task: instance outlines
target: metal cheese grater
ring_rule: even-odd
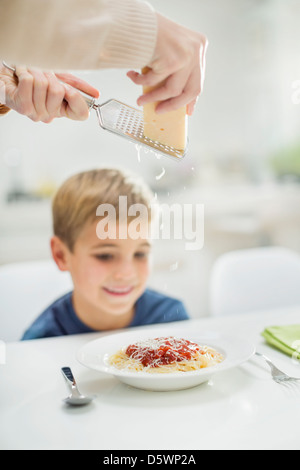
[[[186,154],[186,149],[180,150],[168,146],[156,141],[154,141],[144,136],[143,116],[143,112],[134,108],[115,99],[111,99],[101,104],[98,104],[95,99],[88,98],[84,96],[89,108],[95,110],[97,115],[99,124],[102,128],[127,139],[128,140],[137,144],[144,146],[158,154],[174,157],[177,159],[182,159]],[[3,62],[3,65],[15,73],[15,69]]]

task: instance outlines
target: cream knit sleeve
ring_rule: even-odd
[[[42,68],[70,70],[110,68],[141,68],[149,63],[153,55],[156,43],[157,28],[156,15],[152,7],[146,2],[138,0],[0,0],[0,57],[9,63],[37,66]]]

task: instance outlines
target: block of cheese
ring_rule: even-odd
[[[187,136],[187,123],[186,106],[173,111],[162,114],[157,114],[155,111],[158,102],[147,103],[143,108],[144,126],[144,136],[152,140],[157,141],[167,146],[172,147],[178,150],[184,150],[186,146]],[[154,87],[144,86],[142,92],[147,93],[163,85],[163,82]],[[150,69],[144,68],[141,73],[146,73]]]

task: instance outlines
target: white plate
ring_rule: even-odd
[[[218,372],[224,371],[237,366],[248,360],[255,353],[255,346],[243,338],[235,337],[230,337],[217,331],[202,332],[194,331],[186,324],[183,326],[171,325],[167,327],[163,325],[159,328],[147,328],[131,330],[109,335],[92,341],[83,346],[78,352],[77,357],[80,363],[89,368],[102,372],[110,374],[114,376],[124,383],[140,389],[156,391],[165,391],[185,389],[193,387],[209,380],[212,376]],[[174,336],[184,338],[202,345],[207,345],[212,347],[225,356],[225,360],[221,363],[214,366],[196,371],[168,373],[164,374],[150,374],[146,372],[133,372],[120,370],[110,365],[108,361],[110,356],[130,344],[143,340],[151,338],[161,337],[162,336]]]

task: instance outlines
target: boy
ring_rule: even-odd
[[[153,196],[147,187],[136,177],[115,169],[98,169],[84,172],[73,176],[66,181],[57,192],[52,206],[54,235],[51,239],[51,248],[53,259],[61,271],[69,271],[73,281],[74,289],[50,305],[34,322],[24,334],[23,340],[83,333],[189,319],[182,302],[145,288],[150,271],[151,243],[147,230],[140,230],[140,237],[129,234],[129,222],[136,221],[136,216],[119,217],[119,196],[126,196],[128,207],[138,204],[149,209]],[[103,220],[111,207],[116,216],[114,220]],[[147,210],[147,220],[141,220],[140,225],[147,226],[151,218],[151,211]]]

